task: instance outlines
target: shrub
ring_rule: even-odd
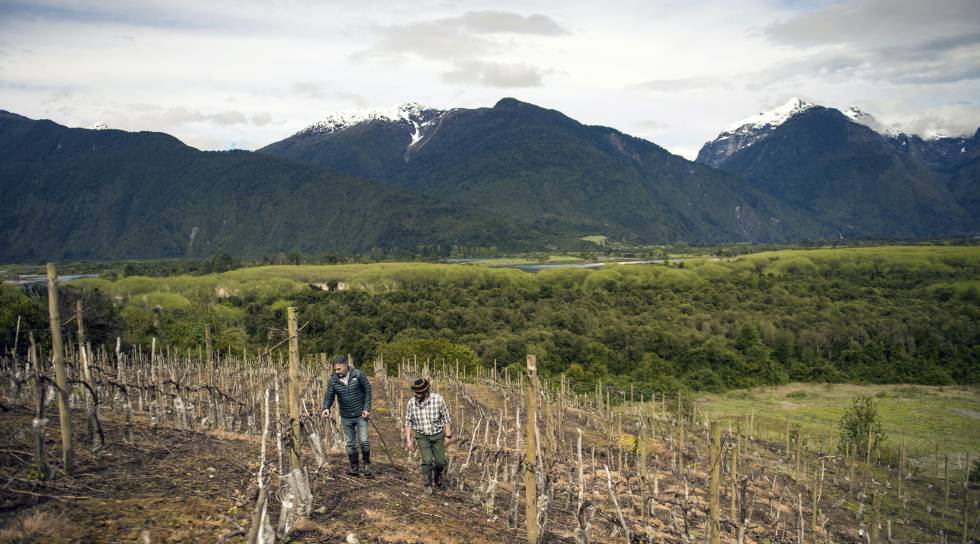
[[[845,412],[840,421],[840,448],[848,447],[849,451],[859,457],[866,457],[869,451],[881,446],[886,438],[879,416],[876,402],[873,398],[865,396],[856,397],[851,406]]]

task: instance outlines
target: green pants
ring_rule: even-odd
[[[431,478],[433,469],[439,470],[443,470],[446,466],[448,462],[447,458],[444,431],[431,435],[425,435],[418,431],[414,431],[414,438],[421,457],[421,465],[423,473],[426,478]]]

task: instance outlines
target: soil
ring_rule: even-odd
[[[0,414],[0,542],[244,542],[257,492],[255,475],[260,457],[259,439],[230,433],[186,431],[162,426],[151,430],[145,418],[136,417],[133,446],[123,443],[123,419],[105,409],[101,416],[107,444],[98,454],[89,451],[84,414],[77,409],[72,415],[76,456],[74,473],[67,477],[61,463],[61,438],[56,416],[46,427],[46,448],[54,479],[40,482],[32,465],[31,409],[13,404]],[[510,529],[498,520],[490,521],[465,493],[439,490],[432,496],[425,496],[417,466],[409,466],[401,447],[394,452],[396,464],[389,463],[379,440],[373,440],[375,477],[348,477],[346,453],[327,453],[327,463],[319,470],[309,470],[315,509],[309,518],[298,522],[289,539],[295,542],[344,542],[350,532],[362,543],[517,542],[523,540],[523,530]],[[399,433],[390,417],[374,421],[388,444],[397,448]],[[278,499],[273,499],[269,514],[275,524],[279,509]]]

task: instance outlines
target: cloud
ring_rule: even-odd
[[[461,83],[476,84],[491,87],[534,87],[542,85],[544,72],[538,68],[521,63],[505,63],[475,61],[459,61],[455,63],[455,68],[442,76],[444,81],[451,83]]]
[[[251,116],[250,120],[253,126],[263,126],[272,123],[272,115],[268,112],[261,112]]]
[[[331,89],[329,84],[316,82],[297,82],[292,85],[290,90],[295,94],[316,101],[322,101],[330,99],[338,99],[344,102],[351,103],[358,107],[367,107],[370,103],[365,97],[353,92]]]
[[[414,55],[425,59],[446,60],[469,58],[484,55],[492,51],[496,43],[493,39],[467,31],[456,18],[425,21],[402,25],[396,25],[378,28],[375,32],[375,42],[370,48],[354,55],[355,59],[363,57],[374,58],[398,58],[408,55]]]
[[[924,38],[928,40],[935,37],[961,33],[965,30],[976,30],[980,24],[980,4],[974,0],[944,0],[940,2],[924,2],[917,0],[859,0],[832,4],[820,10],[805,12],[767,27],[763,32],[774,43],[803,47],[831,45],[842,45],[879,47],[883,44],[907,43],[914,46]]]
[[[903,116],[899,116],[895,123],[897,129],[910,134],[917,134],[924,138],[944,136],[971,136],[976,132],[980,123],[980,106],[968,104],[950,104],[930,108]]]
[[[569,32],[551,18],[541,14],[523,16],[515,13],[499,11],[469,11],[458,17],[443,20],[444,24],[456,25],[465,30],[477,33],[503,33],[552,36],[567,34]]]
[[[0,11],[3,15],[0,25],[21,21],[66,21],[91,24],[140,26],[155,28],[172,28],[192,30],[227,28],[232,20],[237,25],[244,25],[246,21],[236,18],[232,13],[223,13],[207,10],[203,5],[195,6],[189,3],[177,6],[164,3],[144,2],[108,1],[84,3],[55,0],[0,0]]]
[[[649,131],[660,131],[665,129],[670,128],[671,125],[658,121],[652,120],[644,120],[634,123],[634,126],[642,130]]]
[[[552,18],[542,14],[523,15],[511,12],[486,10],[482,11],[469,11],[457,16],[374,28],[375,39],[372,46],[353,55],[354,60],[365,58],[400,60],[408,56],[450,63],[452,68],[441,75],[444,82],[474,84],[490,87],[529,87],[540,86],[547,71],[526,63],[504,62],[487,59],[499,57],[503,52],[516,46],[515,38],[528,37],[552,37],[570,34],[567,30]]]
[[[127,108],[128,112],[119,111],[107,112],[102,116],[111,121],[113,125],[127,125],[172,127],[185,125],[198,124],[211,125],[219,127],[251,126],[263,126],[272,122],[272,115],[267,112],[260,112],[250,115],[240,111],[230,110],[209,113],[205,113],[198,110],[181,107],[162,108],[145,104],[132,104]]]
[[[899,85],[941,84],[980,78],[980,3],[975,0],[951,0],[935,3],[906,0],[859,0],[833,4],[820,10],[802,13],[791,18],[768,26],[764,30],[765,37],[774,44],[808,51],[803,57],[760,72],[763,82],[789,77],[816,75],[834,79],[856,78]]]
[[[310,99],[319,100],[325,98],[327,94],[325,88],[322,84],[311,82],[296,82],[291,87],[291,91],[296,94],[298,94]]]
[[[664,79],[652,80],[632,86],[631,89],[650,91],[663,93],[694,92],[730,88],[731,84],[726,78],[712,77],[692,77],[688,78]]]

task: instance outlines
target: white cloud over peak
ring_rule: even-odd
[[[608,125],[646,138],[689,157],[731,122],[803,94],[835,108],[857,104],[886,124],[919,133],[972,133],[980,123],[980,4],[975,0],[945,0],[936,4],[903,0],[858,0],[801,2],[700,0],[680,3],[661,1],[565,2],[476,0],[462,4],[440,0],[338,2],[279,1],[115,0],[0,0],[0,108],[85,128],[100,120],[117,129],[165,131],[199,148],[258,147],[276,141],[336,110],[418,101],[441,108],[490,106],[506,94],[559,110],[585,123]]]

